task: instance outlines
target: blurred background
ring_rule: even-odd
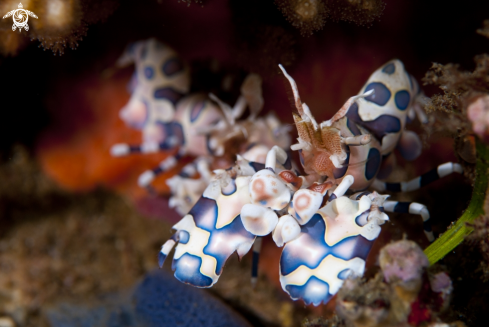
[[[289,87],[276,65],[282,63],[298,84],[302,100],[308,104],[318,121],[329,119],[351,95],[356,95],[371,73],[388,60],[398,57],[419,83],[433,63],[455,63],[465,70],[474,70],[473,56],[487,52],[489,40],[475,32],[489,16],[489,2],[472,0],[460,2],[408,0],[365,1],[327,0],[317,7],[320,13],[314,22],[306,24],[291,13],[292,7],[308,1],[268,0],[229,1],[221,0],[183,1],[171,0],[119,1],[115,0],[32,0],[23,2],[24,8],[33,11],[39,18],[29,18],[29,31],[12,31],[12,18],[0,21],[0,65],[2,118],[0,124],[0,318],[15,326],[83,326],[109,325],[118,326],[136,326],[141,302],[148,301],[155,303],[162,294],[183,294],[164,310],[185,316],[186,289],[172,289],[174,280],[151,272],[157,267],[156,257],[160,246],[171,234],[170,228],[180,217],[168,207],[166,179],[176,173],[176,168],[156,180],[156,195],[138,187],[136,181],[140,173],[167,157],[168,153],[112,158],[108,150],[114,143],[140,140],[140,133],[127,127],[118,117],[118,112],[129,100],[127,86],[134,68],[115,69],[114,63],[130,42],[155,37],[174,48],[191,66],[193,91],[215,92],[231,105],[239,95],[239,86],[225,93],[221,87],[223,76],[230,74],[240,80],[249,72],[260,74],[263,80],[264,112],[275,112],[283,123],[292,124],[293,107]],[[275,326],[297,326],[306,317],[327,316],[335,306],[312,308],[291,300],[280,288],[278,280],[278,262],[280,254],[271,240],[265,239],[257,290],[249,288],[250,259],[229,261],[218,284],[203,296],[217,297],[215,307],[198,309],[203,322],[213,310],[236,325]],[[399,195],[395,200],[410,200],[426,204],[432,214],[435,234],[443,232],[466,208],[471,192],[470,182],[459,175],[436,183],[415,194]],[[452,140],[447,134],[426,135],[422,156],[410,164],[398,159],[402,167],[395,177],[408,178],[425,172],[443,162],[456,160]],[[474,326],[481,322],[482,307],[478,284],[464,271],[457,272],[462,280],[448,314]],[[404,235],[422,245],[427,246],[418,217],[394,215],[383,231],[376,248]],[[0,1],[1,15],[17,8],[17,1]],[[177,321],[152,318],[145,325],[176,325]],[[165,285],[160,293],[142,292],[142,286]],[[442,92],[436,86],[425,86],[427,96]],[[416,122],[410,129],[425,133]],[[375,267],[376,257],[372,254],[370,264]],[[150,284],[137,284],[142,278]]]

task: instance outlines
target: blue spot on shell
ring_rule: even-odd
[[[237,187],[235,181],[236,180],[231,180],[229,184],[225,187],[221,189],[221,193],[224,195],[228,196],[233,194],[237,191]]]
[[[399,132],[401,128],[401,124],[400,120],[396,117],[388,115],[382,115],[374,120],[370,121],[362,121],[362,120],[358,113],[358,105],[355,104],[351,106],[346,116],[351,120],[367,129],[371,133],[379,140],[382,140],[383,136],[389,133],[395,133]]]
[[[223,266],[230,255],[236,251],[236,249],[228,246],[222,246],[221,242],[224,240],[245,240],[250,241],[254,240],[255,236],[244,229],[241,219],[239,214],[233,218],[232,222],[221,228],[216,228],[216,223],[218,220],[218,215],[226,215],[225,208],[218,208],[216,201],[202,196],[192,208],[188,214],[193,217],[196,226],[209,232],[210,233],[207,245],[203,248],[203,253],[211,256],[216,259],[216,268],[215,273],[220,276]],[[193,265],[189,270],[196,269],[196,274],[200,270],[200,266]],[[180,280],[195,286],[204,287],[193,283],[193,281],[186,281]],[[178,266],[177,273],[179,268],[188,269],[183,266]],[[200,283],[200,280],[195,281]],[[184,272],[183,274],[188,274]]]
[[[372,83],[371,83],[366,87],[364,92],[367,92],[371,90],[374,90],[374,94],[371,95],[365,98],[366,101],[369,101],[374,103],[380,106],[384,106],[389,100],[391,96],[391,92],[389,90],[383,83],[378,82],[374,82]]]
[[[184,69],[184,66],[182,62],[179,58],[171,58],[164,63],[162,67],[162,71],[166,76],[170,76],[174,75],[178,73]]]
[[[154,98],[159,99],[166,99],[170,101],[174,106],[183,96],[184,95],[174,90],[173,88],[169,87],[161,87],[163,88],[159,88],[154,91]]]
[[[337,279],[345,280],[349,275],[351,270],[349,269],[345,269],[339,272],[337,277],[339,278]]]
[[[358,127],[355,123],[355,122],[350,119],[347,118],[347,124],[346,122],[347,127],[354,136],[362,135]],[[349,108],[352,108],[354,104],[356,107],[357,108],[353,110],[358,110],[358,106],[357,103],[355,103]]]
[[[330,255],[343,260],[347,261],[357,257],[364,259],[367,257],[373,242],[366,239],[360,235],[347,237],[332,246],[326,245],[325,238],[326,227],[323,218],[320,214],[315,214],[308,223],[301,226],[301,232],[299,236],[302,242],[291,242],[286,244],[282,253],[280,260],[280,271],[282,276],[286,276],[297,269],[301,266],[305,266],[311,269],[317,268],[324,258]],[[309,251],[314,251],[315,255],[311,256],[303,255]]]
[[[218,210],[216,201],[202,196],[197,202],[190,210],[188,214],[194,217],[194,221],[197,227],[207,230],[211,230],[215,228],[215,223],[217,220]],[[206,220],[203,218],[207,215],[212,215],[212,220]]]
[[[183,131],[183,128],[180,123],[176,122],[172,122],[167,124],[167,127],[169,131],[168,133],[177,138],[179,142],[176,146],[183,146],[186,142],[185,135]]]
[[[203,110],[206,104],[207,103],[203,101],[195,104],[192,108],[190,114],[190,120],[192,123],[196,120],[197,120],[199,116]]]
[[[410,96],[409,92],[405,90],[400,90],[402,91],[398,91],[395,95],[395,102],[397,107],[401,110],[405,110],[408,106],[410,102]]]
[[[158,126],[162,129],[165,136],[164,140],[159,144],[159,148],[162,150],[172,149],[176,147],[181,146],[185,144],[185,136],[183,132],[183,128],[180,124],[176,122],[164,123],[158,122]],[[170,140],[174,141],[175,140],[179,141],[175,144],[173,143],[169,143]]]
[[[237,215],[231,223],[221,228],[217,229],[209,230],[210,234],[208,244],[204,247],[203,252],[205,254],[214,257],[216,260],[215,274],[219,275],[221,274],[225,263],[231,254],[235,252],[235,249],[231,249],[231,252],[224,250],[222,244],[222,240],[228,240],[232,241],[241,240],[253,241],[256,237],[246,230],[243,225],[240,215]]]
[[[355,218],[355,222],[358,226],[362,227],[366,225],[368,221],[367,220],[368,216],[370,212],[370,210],[367,210]]]
[[[201,258],[190,254],[186,253],[179,258],[173,261],[172,268],[175,272],[175,277],[180,281],[184,283],[189,283],[194,286],[199,287],[208,287],[212,285],[212,279],[207,276],[204,276],[200,271],[202,260]]]
[[[144,72],[145,77],[148,79],[152,79],[154,76],[154,69],[151,67],[145,67]]]
[[[394,63],[389,63],[388,65],[384,66],[383,70],[382,68],[382,72],[383,72],[390,75],[394,73],[395,71],[395,67]]]
[[[370,180],[375,177],[380,167],[381,161],[381,156],[379,150],[375,148],[371,148],[368,155],[367,162],[365,168],[365,176],[367,180]]]
[[[187,244],[189,240],[190,236],[188,232],[183,230],[181,230],[178,232],[179,236],[179,243],[183,244]]]
[[[314,276],[311,276],[305,284],[301,286],[295,285],[286,285],[286,289],[292,298],[296,299],[298,298],[303,299],[306,305],[313,304],[316,306],[322,303],[327,303],[331,299],[333,295],[329,293],[329,285],[325,282],[321,280]],[[308,292],[308,289],[314,290],[312,292]]]

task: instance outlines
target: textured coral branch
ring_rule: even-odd
[[[465,223],[471,222],[485,213],[483,209],[486,191],[488,187],[489,148],[485,144],[478,140],[476,144],[477,151],[476,174],[471,202],[466,210],[453,226],[441,236],[424,251],[431,264],[433,264],[440,260],[462,242],[466,236],[474,230]]]

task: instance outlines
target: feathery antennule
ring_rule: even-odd
[[[347,113],[351,105],[356,101],[361,98],[364,98],[373,94],[374,90],[373,89],[361,95],[353,96],[349,98],[338,112],[329,120],[325,121],[321,123],[321,127],[328,127],[332,125],[335,122],[339,120],[344,117]]]
[[[304,113],[302,102],[300,98],[297,86],[294,79],[288,74],[281,64],[279,64],[279,66],[282,71],[284,75],[288,80],[291,86],[294,96],[296,107],[302,117]]]

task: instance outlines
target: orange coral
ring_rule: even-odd
[[[105,80],[98,77],[90,76],[71,81],[65,81],[47,104],[50,109],[56,111],[62,124],[54,123],[55,127],[48,130],[40,140],[37,150],[40,161],[44,170],[59,183],[68,189],[82,191],[89,190],[101,185],[113,188],[136,197],[146,195],[146,190],[139,188],[136,181],[139,174],[143,171],[154,167],[169,154],[161,153],[150,155],[134,155],[123,158],[112,158],[109,152],[110,146],[121,140],[134,143],[140,142],[141,138],[140,132],[129,129],[118,117],[118,112],[128,100],[128,95],[124,88],[128,78],[114,78]],[[157,191],[161,193],[169,192],[164,181],[168,175],[164,175],[154,185]]]

